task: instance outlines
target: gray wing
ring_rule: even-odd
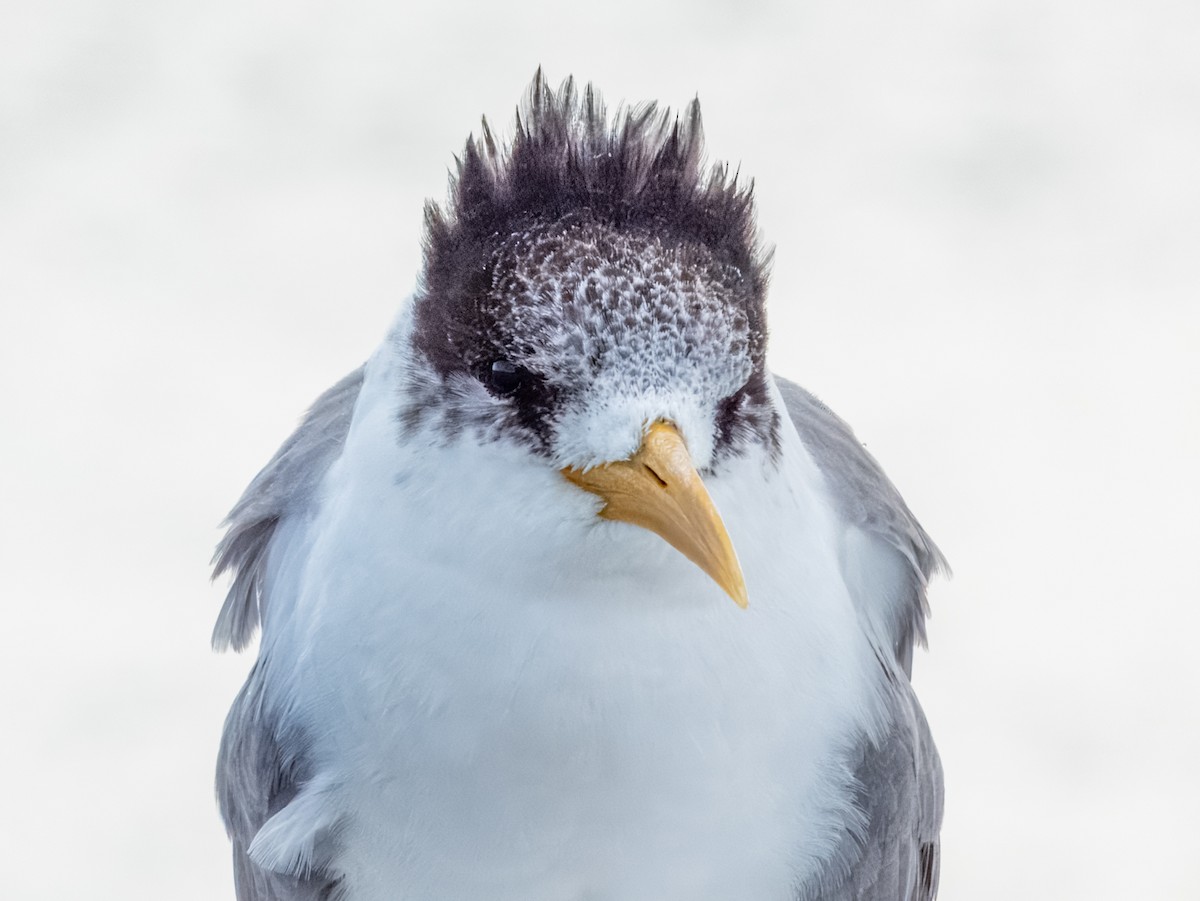
[[[816,397],[797,384],[776,376],[775,380],[797,432],[829,484],[844,521],[864,535],[866,540],[884,544],[902,558],[900,586],[894,598],[868,598],[874,604],[886,604],[887,610],[859,611],[883,617],[894,654],[907,675],[911,675],[911,655],[914,641],[924,644],[927,611],[926,588],[929,578],[936,572],[950,573],[944,557],[905,504],[903,499],[877,462],[857,439],[851,428]],[[860,608],[869,600],[859,596]]]
[[[266,660],[260,656],[226,718],[218,760],[216,786],[220,809],[233,846],[235,887],[240,901],[325,901],[337,896],[337,877],[321,869],[321,861],[330,859],[337,830],[320,830],[313,836],[312,856],[301,865],[275,871],[262,868],[251,859],[249,848],[267,820],[284,810],[304,789],[313,775],[306,762],[305,736],[274,712],[266,693]],[[252,482],[225,521],[228,529],[216,552],[214,578],[229,569],[235,575],[212,636],[217,650],[244,648],[267,613],[266,562],[278,525],[285,516],[303,512],[312,501],[325,473],[342,451],[363,377],[362,367],[339,382],[316,401],[298,428]]]
[[[232,845],[235,890],[239,901],[331,901],[337,897],[338,878],[317,866],[292,873],[263,869],[250,858],[249,847],[265,822],[288,805],[302,789],[311,775],[305,761],[303,736],[290,731],[274,718],[264,696],[263,662],[258,660],[227,716],[218,759],[216,786],[220,808]],[[335,834],[322,836],[315,855],[318,860],[328,860],[334,852]]]
[[[799,891],[798,898],[809,901],[932,901],[937,895],[940,869],[940,828],[943,811],[943,780],[941,766],[926,719],[907,680],[890,685],[893,693],[893,721],[881,740],[872,742],[864,737],[850,761],[855,777],[856,804],[866,820],[860,832],[846,834],[821,877]]]
[[[867,591],[851,592],[865,622],[883,622],[883,633],[876,647],[890,717],[878,738],[863,736],[848,762],[854,776],[857,809],[864,815],[861,830],[849,830],[823,874],[811,884],[798,888],[798,898],[808,901],[929,901],[936,896],[940,866],[940,829],[943,807],[942,769],[926,719],[909,682],[913,643],[925,639],[926,585],[933,572],[948,571],[947,563],[874,458],[861,446],[849,426],[804,388],[778,377],[776,381],[799,436],[827,480],[845,523],[877,554],[893,554],[899,562],[892,592],[879,598]]]
[[[231,569],[235,576],[214,628],[212,642],[215,649],[243,651],[252,638],[262,618],[263,589],[266,555],[281,517],[301,510],[310,502],[325,473],[340,454],[349,429],[355,403],[362,384],[364,367],[359,367],[318,398],[299,426],[251,483],[223,523],[228,528],[214,555],[214,579]]]

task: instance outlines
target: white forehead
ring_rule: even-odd
[[[672,419],[682,430],[697,465],[704,466],[712,456],[713,426],[717,402],[738,390],[752,374],[750,323],[736,290],[742,274],[719,264],[703,249],[670,246],[654,235],[629,233],[589,223],[571,228],[514,236],[502,251],[493,288],[510,305],[506,323],[514,336],[533,336],[521,361],[575,394],[576,401],[557,423],[555,447],[574,464],[616,459],[635,450],[645,423],[660,418]]]
[[[603,226],[588,224],[561,231],[547,231],[519,236],[497,255],[508,258],[497,269],[493,289],[503,296],[512,334],[532,336],[526,362],[556,381],[583,378],[638,392],[682,387],[699,394],[724,396],[738,388],[751,374],[749,320],[734,290],[741,274],[714,261],[704,249],[665,245],[659,236],[625,233]]]

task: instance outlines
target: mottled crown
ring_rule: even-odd
[[[620,109],[612,120],[590,86],[578,94],[571,79],[552,92],[538,72],[517,114],[514,137],[507,147],[498,146],[485,119],[480,137],[469,138],[451,180],[447,205],[427,204],[424,272],[415,299],[411,344],[425,391],[410,386],[404,420],[410,428],[434,413],[456,428],[465,421],[525,436],[537,451],[554,457],[584,446],[600,410],[620,410],[633,425],[608,428],[613,435],[636,438],[637,416],[693,419],[696,447],[715,440],[717,455],[734,452],[752,440],[771,441],[774,433],[765,361],[767,334],[764,309],[768,256],[758,245],[751,185],[741,185],[724,164],[705,166],[699,104],[693,101],[680,117],[651,105]],[[498,365],[517,386],[501,392],[493,379]],[[608,460],[612,448],[587,445],[586,452]]]
[[[423,294],[449,299],[471,289],[471,281],[486,270],[497,245],[512,234],[528,230],[532,225],[578,214],[620,230],[645,230],[677,244],[702,246],[721,263],[738,271],[747,284],[750,304],[761,306],[765,290],[769,256],[760,246],[755,226],[752,184],[740,185],[725,163],[705,167],[699,101],[693,100],[679,117],[653,103],[619,110],[610,122],[603,102],[589,84],[580,95],[569,77],[556,92],[550,89],[538,70],[517,113],[514,136],[508,148],[498,145],[485,118],[479,138],[469,137],[451,180],[447,206],[427,203]]]

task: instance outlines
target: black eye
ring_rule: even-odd
[[[506,396],[513,395],[531,382],[532,374],[529,370],[505,360],[498,360],[493,362],[486,368],[482,380],[487,388],[496,396]]]

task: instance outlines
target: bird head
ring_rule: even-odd
[[[452,178],[447,206],[427,205],[424,271],[414,304],[411,350],[434,377],[410,394],[401,419],[411,429],[434,418],[448,430],[472,429],[489,439],[513,442],[577,488],[600,498],[599,518],[633,524],[657,534],[703,569],[741,606],[748,598],[737,555],[705,484],[725,461],[755,447],[770,449],[778,443],[778,418],[769,399],[764,309],[768,258],[757,243],[750,187],[740,186],[724,165],[704,168],[699,105],[694,101],[679,118],[650,106],[621,111],[611,120],[590,86],[580,95],[570,79],[553,92],[538,73],[518,114],[512,144],[499,147],[485,119],[480,138],[469,138]]]

